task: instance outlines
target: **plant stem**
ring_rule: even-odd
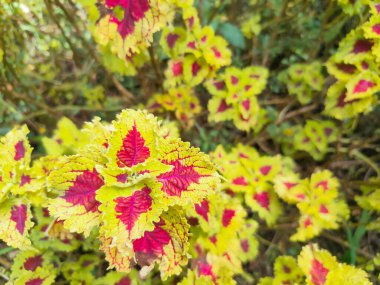
[[[161,91],[164,91],[163,84],[163,79],[159,69],[155,58],[154,47],[152,46],[151,45],[148,49],[151,63],[156,75]]]
[[[374,169],[377,174],[378,177],[380,177],[380,169],[378,165],[368,157],[366,156],[362,153],[356,149],[352,150],[349,154],[365,162],[371,167]]]

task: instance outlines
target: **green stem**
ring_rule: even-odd
[[[351,155],[363,161],[368,164],[368,165],[374,169],[377,174],[378,177],[380,177],[380,169],[378,165],[368,157],[366,156],[362,153],[356,149],[350,152]]]
[[[364,235],[366,232],[366,227],[370,217],[369,213],[366,209],[362,213],[360,218],[358,227],[357,227],[355,232],[353,233],[350,226],[346,227],[346,232],[349,245],[350,245],[349,252],[350,260],[350,264],[355,265],[357,257],[357,250],[359,249],[361,240]]]

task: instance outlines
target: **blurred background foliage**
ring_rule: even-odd
[[[111,119],[115,113],[123,108],[143,103],[159,89],[159,79],[150,61],[136,69],[136,76],[129,76],[131,68],[111,53],[109,49],[97,46],[92,38],[87,15],[81,6],[93,1],[26,0],[6,1],[0,8],[0,133],[4,133],[15,123],[28,123],[36,133],[49,132],[55,125],[58,119],[65,114],[79,124],[95,115]],[[367,15],[348,16],[334,1],[286,1],[198,0],[195,4],[198,8],[203,25],[209,24],[224,37],[228,40],[233,51],[233,65],[240,67],[253,64],[266,66],[270,71],[270,78],[262,103],[272,106],[278,110],[291,103],[292,97],[286,97],[286,86],[278,80],[278,74],[295,62],[309,62],[315,59],[324,61],[335,51],[340,40]],[[206,130],[210,128],[204,111],[196,117],[197,127],[188,131],[187,138],[197,138],[197,143],[206,151],[214,148],[217,143],[231,141],[236,135],[251,137],[251,134],[235,133],[233,126],[223,125],[219,129],[228,130],[227,134],[210,135]],[[253,16],[262,24],[252,25],[260,30],[250,39],[244,37],[241,27],[242,23]],[[156,41],[154,49],[160,58],[160,70],[164,70],[165,60]],[[205,90],[199,90],[202,103],[207,102],[208,95]],[[193,132],[197,132],[201,136],[193,136]],[[208,134],[205,138],[202,133]]]
[[[129,66],[111,53],[107,47],[97,46],[91,35],[91,29],[87,14],[81,6],[92,0],[6,0],[0,6],[0,135],[4,134],[16,124],[27,123],[32,131],[31,142],[42,151],[38,143],[42,135],[50,135],[61,117],[66,116],[79,125],[96,115],[111,121],[120,110],[129,107],[143,106],[152,95],[159,91],[167,59],[160,50],[158,35],[152,46],[157,62],[152,58],[137,68]],[[274,0],[197,0],[195,4],[204,25],[209,24],[228,41],[233,52],[233,66],[262,65],[269,69],[269,83],[260,97],[260,103],[269,113],[270,123],[258,133],[238,131],[232,123],[209,123],[206,110],[196,114],[194,127],[181,130],[181,136],[207,152],[214,150],[219,143],[227,148],[240,142],[253,146],[268,154],[280,153],[281,149],[277,140],[291,125],[304,122],[308,119],[319,119],[328,85],[334,80],[324,69],[326,84],[311,104],[304,106],[288,93],[285,82],[280,80],[280,74],[293,64],[316,61],[324,62],[336,52],[339,43],[349,31],[368,18],[369,11],[364,10],[353,15],[345,14],[336,1]],[[378,105],[370,114],[337,122],[340,132],[332,150],[324,161],[314,161],[306,152],[294,157],[306,175],[310,175],[317,166],[332,169],[340,179],[349,201],[353,201],[356,189],[364,184],[379,185],[378,181],[368,182],[375,170],[367,165],[379,165],[380,109]],[[356,220],[354,229],[349,225],[337,236],[324,235],[316,240],[323,248],[330,242],[337,243],[346,250],[347,261],[360,245],[363,235],[362,221],[369,219],[355,206],[352,214]],[[282,243],[282,236],[274,229],[262,227],[260,234],[269,244],[265,254],[271,255],[271,251],[283,251],[287,245]],[[374,250],[379,237],[377,233],[367,232],[365,248]],[[205,110],[210,96],[204,87],[198,85],[197,93]],[[294,210],[280,221],[285,228],[294,219]],[[253,30],[242,30],[242,22],[251,20]],[[269,263],[260,265],[265,273],[271,270]],[[165,118],[174,119],[173,114],[165,113]],[[292,247],[289,251],[299,252],[299,248]]]

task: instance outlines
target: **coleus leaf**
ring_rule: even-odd
[[[189,227],[183,213],[180,208],[171,208],[160,217],[160,221],[156,223],[153,231],[145,232],[144,236],[138,239],[133,242],[133,248],[135,252],[136,261],[141,265],[150,265],[154,262],[158,263],[162,279],[165,280],[170,276],[181,272],[181,266],[184,266],[187,262],[187,258]]]
[[[29,231],[34,224],[32,221],[32,214],[30,208],[30,204],[24,200],[18,199],[10,199],[0,204],[0,239],[1,239],[10,246],[24,250],[27,249],[31,249],[31,243],[29,239]]]
[[[348,285],[354,285],[358,284],[367,285],[371,285],[373,284],[369,279],[368,273],[362,269],[361,268],[357,268],[353,266],[345,264],[339,264],[339,266],[327,274],[325,285],[343,284]]]
[[[257,185],[256,189],[250,191],[245,194],[245,200],[247,204],[251,209],[259,214],[260,218],[265,219],[265,220],[269,226],[275,223],[277,219],[282,213],[282,208],[280,203],[278,199],[271,186],[265,183],[261,185]]]
[[[255,259],[258,253],[258,249],[259,245],[258,241],[255,236],[258,227],[258,223],[254,220],[246,220],[240,231],[238,231],[238,235],[240,244],[240,249],[238,254],[237,254],[239,259],[243,262],[250,261]]]
[[[354,75],[346,85],[347,91],[347,95],[344,101],[351,101],[368,97],[374,96],[374,94],[380,90],[380,80],[379,76],[375,73],[371,71],[365,71],[355,76]]]
[[[216,190],[219,180],[215,172],[215,167],[210,161],[208,156],[202,153],[196,148],[190,146],[190,144],[177,139],[178,140],[167,140],[163,142],[160,154],[160,159],[162,163],[172,166],[171,170],[157,176],[157,181],[161,183],[161,191],[163,191],[168,199],[170,204],[185,205],[191,203],[197,203],[211,193]]]
[[[165,88],[170,89],[168,88],[173,88],[177,85],[182,83],[184,75],[184,60],[185,59],[181,58],[180,59],[170,60],[168,62],[168,66],[166,70],[165,71],[165,80],[164,84]]]
[[[187,86],[194,86],[198,85],[205,80],[211,70],[204,60],[203,58],[199,59],[191,55],[188,55],[184,57],[184,62],[183,67],[184,79],[186,83]]]
[[[78,146],[78,153],[82,154],[87,157],[92,158],[97,161],[102,162],[102,158],[105,159],[104,157],[109,145],[109,136],[111,132],[112,125],[100,121],[102,120],[98,117],[96,117],[90,122],[86,122],[80,131],[82,136],[90,139],[91,140],[84,145]]]
[[[19,277],[11,284],[20,285],[49,285],[54,284],[54,283],[56,276],[56,272],[50,268],[38,268],[34,271],[27,271],[16,277]]]
[[[104,237],[101,233],[100,238],[102,242],[101,249],[106,253],[106,260],[110,263],[109,268],[115,267],[118,271],[130,272],[131,266],[135,261],[141,266],[148,267],[152,269],[154,264],[158,263],[161,274],[161,279],[166,280],[170,275],[181,273],[181,267],[187,263],[188,235],[189,226],[179,208],[172,208],[167,212],[163,213],[160,217],[159,221],[154,223],[154,229],[147,231],[139,238],[134,240],[131,247],[124,247],[123,251],[120,251],[118,246],[112,242],[116,239]]]
[[[24,126],[14,128],[3,137],[0,138],[0,156],[1,160],[0,165],[1,167],[5,162],[11,165],[17,169],[22,168],[29,167],[31,160],[31,155],[32,149],[27,138],[27,134],[30,132],[26,125],[22,125]]]
[[[38,164],[34,164],[31,168],[28,167],[21,170],[15,171],[12,177],[12,186],[10,189],[11,194],[16,195],[27,195],[29,200],[35,205],[44,202],[46,199],[45,190],[46,192],[46,182],[44,176],[45,175],[44,171],[40,168]]]
[[[307,277],[308,284],[319,285],[324,285],[326,281],[327,276],[329,272],[339,266],[337,261],[335,257],[331,255],[328,251],[319,249],[318,245],[314,244],[309,244],[311,245],[304,246],[298,258],[298,264],[302,270]]]
[[[45,150],[48,154],[53,155],[62,155],[73,154],[77,153],[78,149],[86,145],[90,142],[90,137],[81,132],[75,124],[69,118],[63,117],[58,122],[52,138],[42,137],[42,143]]]
[[[30,274],[38,271],[36,270],[50,271],[51,275],[54,277],[57,273],[55,268],[58,264],[56,258],[53,258],[52,252],[48,252],[44,253],[33,250],[28,250],[26,251],[20,251],[17,255],[12,265],[10,279],[17,284],[18,280],[25,275],[29,275],[34,276]]]
[[[189,217],[196,217],[198,220],[203,232],[196,240],[197,246],[203,250],[197,251],[197,255],[201,256],[203,252],[207,252],[222,256],[226,256],[233,268],[234,272],[238,272],[242,270],[241,265],[241,258],[244,253],[241,249],[241,240],[237,233],[241,233],[245,240],[247,251],[255,253],[255,245],[250,241],[255,237],[249,238],[249,233],[253,233],[256,229],[252,226],[250,232],[242,233],[249,228],[249,224],[245,223],[246,211],[241,205],[239,199],[233,198],[222,192],[211,196],[207,200],[203,200],[202,203],[195,205],[195,211],[188,210]]]
[[[109,147],[106,155],[109,160],[108,166],[116,168],[132,168],[141,164],[145,165],[153,158],[157,157],[158,131],[158,124],[157,119],[153,116],[141,111],[125,110],[117,116],[117,120],[112,123],[115,129],[111,134],[108,141]]]
[[[189,218],[196,218],[202,230],[202,231],[206,232],[210,236],[215,234],[219,231],[221,226],[219,218],[220,214],[221,204],[223,200],[224,194],[221,193],[216,193],[204,199],[200,202],[193,205],[186,206],[186,213]],[[220,194],[222,194],[223,197],[220,197]]]
[[[295,204],[305,199],[308,191],[308,181],[301,180],[296,174],[289,174],[285,175],[279,175],[276,177],[274,189],[279,196],[288,203]]]
[[[121,1],[123,0],[102,0],[99,4],[99,9],[109,11],[109,13],[102,13],[101,18],[98,22],[96,33],[99,42],[103,45],[111,43],[120,58],[124,58],[134,53],[138,53],[141,49],[149,46],[153,39],[153,34],[162,28],[166,23],[171,21],[174,13],[169,13],[170,10],[175,8],[169,5],[169,1],[151,0]]]
[[[195,36],[198,41],[200,49],[206,62],[213,68],[218,69],[224,66],[230,65],[231,61],[231,51],[228,47],[228,43],[223,37],[215,35],[214,30],[210,26],[206,26],[201,29],[195,29]]]
[[[160,188],[159,182],[142,182],[124,189],[115,187],[105,187],[98,191],[96,198],[101,203],[100,209],[102,213],[101,220],[101,230],[106,238],[114,238],[113,242],[122,252],[125,247],[130,246],[133,240],[142,236],[145,231],[149,231],[154,229],[154,222],[159,222],[159,217],[163,211],[167,210],[168,206],[165,202],[165,198]]]
[[[208,105],[208,109],[210,113],[209,116],[209,121],[219,122],[224,121],[232,120],[234,112],[234,110],[231,105],[227,103],[225,99],[220,97],[215,96],[209,100]]]
[[[103,179],[95,168],[95,161],[79,155],[69,157],[65,157],[57,169],[52,171],[48,179],[49,187],[54,190],[60,191],[60,196],[51,201],[48,207],[51,214],[59,220],[64,220],[64,226],[74,232],[83,233],[88,236],[92,229],[99,224],[99,212],[98,208],[100,204],[95,198],[96,193],[104,184]]]
[[[327,95],[325,103],[325,112],[329,115],[340,120],[353,117],[362,112],[367,112],[371,109],[370,105],[375,105],[376,100],[377,100],[376,96],[369,96],[352,100],[348,100],[347,94],[346,85],[345,81],[339,81],[334,84],[328,89]]]
[[[291,256],[279,256],[276,260],[274,266],[274,282],[278,284],[290,283],[291,284],[302,284],[304,280],[304,276],[303,273],[299,267],[295,258]]]
[[[38,195],[28,195],[29,202],[36,204],[42,200],[44,200],[42,196],[38,197],[45,188],[45,184],[42,178],[44,174],[39,167],[30,167],[32,149],[28,141],[27,135],[29,132],[28,128],[24,125],[13,129],[0,139],[0,202],[4,200],[9,196],[15,195],[22,196],[33,193]]]
[[[354,64],[360,62],[368,57],[371,53],[371,49],[374,43],[373,40],[364,38],[364,32],[360,26],[350,32],[339,44],[338,50],[333,57],[338,61],[343,61],[347,64]]]
[[[186,30],[181,27],[176,27],[174,28],[170,26],[165,28],[164,28],[162,32],[160,41],[160,45],[165,53],[166,54],[171,56],[171,58],[176,58],[182,51],[185,46],[185,41],[187,37],[186,32]]]
[[[120,272],[129,272],[131,269],[131,263],[133,263],[133,257],[134,253],[132,248],[125,248],[123,253],[118,248],[113,242],[114,239],[111,237],[107,238],[100,232],[99,238],[101,242],[100,250],[104,252],[105,258],[109,263],[108,269],[114,268]]]

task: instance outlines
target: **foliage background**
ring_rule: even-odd
[[[168,58],[163,53],[158,40],[159,33],[149,50],[150,58],[144,65],[138,68],[136,76],[125,76],[125,66],[96,44],[91,34],[87,14],[81,6],[88,1],[36,0],[6,1],[0,8],[0,135],[4,135],[16,124],[26,123],[32,131],[30,139],[38,157],[44,153],[41,143],[41,136],[51,136],[59,119],[63,116],[69,117],[79,126],[96,115],[110,122],[121,109],[143,105],[156,93],[162,91],[162,82]],[[211,96],[203,86],[197,86],[197,93],[204,110],[196,115],[193,128],[181,128],[181,137],[207,152],[213,151],[219,143],[229,149],[239,142],[255,147],[263,153],[271,155],[283,152],[277,138],[288,125],[301,124],[309,119],[321,120],[327,89],[335,79],[324,70],[325,83],[321,91],[317,93],[310,104],[302,105],[293,97],[289,95],[286,85],[280,79],[281,73],[295,63],[310,63],[316,60],[324,63],[337,51],[339,42],[353,29],[368,19],[370,12],[366,8],[355,14],[347,14],[336,1],[273,0],[248,2],[243,0],[198,0],[195,4],[203,24],[211,26],[228,41],[233,54],[232,65],[242,68],[251,65],[262,65],[269,69],[269,82],[259,98],[260,105],[267,109],[272,121],[257,133],[240,131],[231,123],[213,123],[208,121],[207,102]],[[335,232],[324,231],[315,241],[347,263],[360,264],[370,270],[372,280],[376,279],[379,272],[378,264],[371,263],[379,249],[379,232],[366,230],[366,224],[375,217],[375,213],[361,209],[354,200],[362,185],[379,187],[380,137],[380,107],[378,104],[370,113],[341,121],[336,121],[339,132],[336,142],[330,145],[328,154],[322,161],[316,161],[307,152],[297,152],[293,156],[303,177],[309,176],[317,168],[330,169],[339,179],[351,210],[351,219]],[[260,225],[257,236],[260,242],[259,257],[247,266],[257,276],[272,275],[272,263],[277,255],[284,254],[297,255],[301,248],[300,244],[289,242],[289,237],[296,226],[297,210],[290,206],[273,227]],[[246,39],[240,29],[243,18],[260,14],[261,31],[251,39]],[[5,246],[0,250],[2,266],[9,267],[9,261],[4,257],[7,250]],[[164,112],[163,116],[175,120],[175,116],[170,112]]]

